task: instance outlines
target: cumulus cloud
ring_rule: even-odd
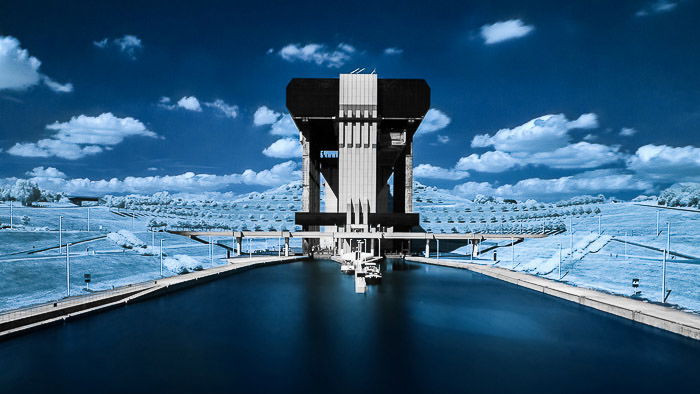
[[[228,118],[235,119],[238,115],[238,105],[229,105],[224,101],[220,99],[216,99],[215,101],[211,102],[205,102],[204,105],[208,107],[213,108],[219,111],[224,116]]]
[[[300,142],[296,139],[290,138],[283,138],[276,141],[262,151],[265,156],[276,158],[294,158],[302,156],[302,150]]]
[[[191,172],[175,175],[115,178],[98,180],[93,180],[86,178],[67,179],[63,177],[39,177],[31,178],[41,187],[49,190],[66,192],[72,194],[139,193],[152,193],[160,191],[185,192],[200,192],[221,190],[239,184],[267,186],[278,186],[300,178],[300,173],[295,162],[287,161],[276,165],[269,169],[258,171],[248,169],[240,173],[235,173],[226,175],[198,174]]]
[[[511,129],[503,128],[493,135],[485,134],[474,136],[471,147],[487,147],[492,146],[498,150],[509,152],[527,152],[550,151],[567,145],[570,139],[568,132],[573,129],[590,129],[598,127],[597,116],[592,113],[582,114],[577,120],[569,121],[564,114],[553,114],[541,116]]]
[[[582,141],[577,143],[565,146],[549,152],[537,152],[521,157],[522,163],[526,164],[543,165],[553,168],[564,169],[588,169],[598,167],[619,161],[625,158],[625,155],[619,152],[619,146],[610,146],[599,144],[594,144]]]
[[[255,126],[260,126],[264,125],[273,124],[283,115],[271,109],[264,105],[256,110],[254,114],[254,120],[253,122]]]
[[[93,41],[93,45],[101,49],[105,49],[111,46],[115,48],[130,58],[135,59],[138,51],[142,49],[142,43],[141,39],[134,35],[127,34],[121,37],[110,40],[107,38],[97,41]]]
[[[634,171],[643,177],[666,183],[687,182],[700,182],[700,148],[692,146],[678,147],[648,144],[638,148],[634,155],[627,160],[627,165],[629,169]]]
[[[435,108],[431,108],[426,114],[423,120],[419,126],[417,130],[415,135],[418,136],[422,135],[443,129],[449,125],[451,121],[450,117],[448,116],[440,110]]]
[[[183,96],[177,103],[177,107],[185,109],[191,111],[200,112],[202,111],[201,106],[199,101],[196,97],[192,96]]]
[[[441,144],[445,144],[449,142],[450,141],[450,137],[445,135],[438,135],[437,138],[437,142]]]
[[[633,128],[622,128],[619,134],[621,136],[626,137],[630,137],[635,135],[639,131]]]
[[[551,179],[531,178],[522,180],[516,183],[497,186],[487,182],[466,182],[455,187],[454,191],[460,195],[471,198],[478,194],[483,194],[504,197],[512,197],[554,199],[581,194],[610,193],[626,191],[650,191],[654,188],[651,183],[632,174],[624,173],[617,170],[594,170],[571,176]]]
[[[522,20],[518,19],[512,19],[510,20],[502,21],[491,24],[483,25],[480,30],[480,34],[485,44],[489,45],[512,39],[523,37],[530,33],[534,30],[534,26],[524,24]]]
[[[30,55],[26,49],[21,48],[19,40],[11,36],[0,36],[0,90],[6,89],[11,90],[25,90],[42,82],[50,89],[58,93],[66,93],[74,91],[72,83],[61,84],[53,80],[39,71],[41,65],[41,61],[35,57]]]
[[[66,178],[65,174],[59,170],[53,167],[47,167],[39,166],[41,167],[36,167],[30,171],[26,172],[26,176],[27,175],[31,177],[42,178]]]
[[[325,66],[331,68],[339,68],[349,61],[356,50],[353,46],[343,43],[338,44],[335,48],[329,48],[324,44],[310,43],[305,45],[295,44],[289,44],[285,46],[278,51],[279,56],[283,59],[290,62],[301,61],[301,62],[314,63],[320,66]]]
[[[269,133],[273,135],[289,137],[298,135],[298,130],[291,117],[288,113],[283,114],[275,111],[264,105],[258,108],[254,113],[253,122],[254,126],[259,126],[270,125]]]
[[[385,55],[399,55],[403,53],[403,49],[402,49],[395,47],[389,47],[383,50]]]
[[[472,154],[468,156],[460,158],[456,166],[456,169],[461,170],[474,170],[479,172],[496,173],[505,171],[517,165],[522,164],[519,160],[514,158],[507,153],[498,151],[490,151],[482,154]]]
[[[157,134],[147,129],[143,123],[136,119],[130,117],[120,118],[115,116],[111,113],[104,113],[95,117],[80,115],[72,118],[67,122],[55,122],[46,126],[47,129],[55,131],[54,135],[49,138],[42,139],[36,142],[18,143],[8,150],[9,154],[26,157],[57,157],[72,160],[99,153],[120,143],[127,137],[138,136],[156,138]]]
[[[673,10],[677,7],[678,3],[677,1],[661,0],[657,0],[648,4],[644,7],[635,13],[636,16],[641,17],[650,15],[655,14],[669,12]]]
[[[459,170],[451,169],[446,169],[438,166],[434,166],[429,164],[421,164],[414,168],[414,176],[417,178],[440,179],[449,180],[460,180],[465,178],[469,176],[468,172]]]

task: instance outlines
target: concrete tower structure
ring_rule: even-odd
[[[384,231],[408,231],[419,223],[418,215],[412,212],[413,153],[413,135],[428,110],[430,102],[430,89],[424,80],[410,79],[379,79],[376,74],[343,74],[337,79],[293,79],[287,87],[287,106],[298,129],[303,150],[302,162],[303,184],[302,211],[296,213],[295,221],[307,231],[321,230],[371,232],[380,229]],[[322,185],[325,196],[322,213],[320,195]],[[393,174],[393,194],[387,183]],[[350,244],[338,245],[346,251]]]

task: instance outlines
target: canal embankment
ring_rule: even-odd
[[[164,278],[158,280],[139,283],[99,292],[89,295],[71,297],[58,301],[15,310],[0,314],[0,340],[52,324],[56,324],[80,317],[143,300],[203,283],[236,273],[263,266],[287,263],[307,258],[303,256],[282,257],[272,256],[260,257],[227,259],[227,264],[200,271]]]
[[[442,260],[430,258],[407,256],[405,260],[434,265],[465,269],[552,296],[631,320],[635,322],[658,328],[700,341],[700,316],[663,305],[623,296],[611,294],[591,289],[573,286],[565,283],[493,266],[476,264],[455,260]]]

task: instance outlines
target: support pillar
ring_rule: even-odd
[[[242,242],[243,244],[242,237],[236,237],[236,242],[237,246],[236,255],[239,256],[241,255],[242,247]]]
[[[426,239],[425,254],[425,258],[429,258],[430,256],[430,250],[429,239]]]
[[[285,257],[288,257],[289,255],[289,237],[285,237],[284,246],[284,253]]]

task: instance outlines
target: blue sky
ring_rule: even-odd
[[[699,2],[695,0],[607,1],[491,1],[372,3],[372,9],[344,3],[319,7],[317,2],[244,3],[206,2],[197,5],[150,1],[148,6],[129,2],[3,2],[0,14],[0,183],[11,183],[16,178],[34,178],[41,186],[77,193],[106,193],[170,191],[232,191],[236,193],[263,189],[298,178],[297,138],[285,115],[284,98],[286,84],[292,77],[333,77],[363,66],[387,78],[426,78],[432,89],[432,109],[414,146],[418,181],[452,190],[469,198],[479,192],[507,197],[551,199],[576,194],[602,193],[624,197],[654,192],[674,182],[700,181],[700,77]]]

